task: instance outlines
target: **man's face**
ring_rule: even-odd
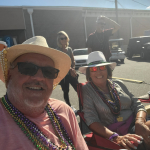
[[[103,30],[105,27],[105,21],[103,19],[99,19],[96,24],[97,30]]]
[[[31,76],[22,74],[18,71],[18,67],[17,65],[14,69],[10,69],[9,72],[9,80],[7,85],[7,89],[8,97],[15,107],[16,107],[25,114],[30,116],[31,111],[33,116],[34,116],[38,113],[42,113],[42,111],[43,111],[51,94],[53,89],[53,79],[49,79],[44,77],[42,72],[40,68],[34,76]],[[29,62],[42,67],[49,66],[54,67],[54,63],[53,62],[49,57],[43,55],[32,53],[28,53],[30,54],[25,54],[17,58],[14,63],[16,66],[17,62]]]

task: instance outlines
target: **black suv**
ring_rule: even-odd
[[[129,58],[133,58],[131,57],[135,54],[140,54],[141,58],[144,59],[150,58],[150,36],[142,36],[138,37],[130,38],[127,50],[127,55]]]

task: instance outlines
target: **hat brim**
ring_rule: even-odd
[[[114,69],[116,65],[116,63],[114,62],[111,63],[107,62],[106,63],[96,64],[87,66],[83,66],[78,69],[80,73],[86,74],[86,69],[89,67],[95,67],[102,66],[109,65],[112,70],[114,70]]]
[[[27,44],[19,44],[21,45],[16,45],[6,49],[7,50],[7,54],[8,66],[7,65],[8,69],[10,67],[10,63],[12,62],[18,57],[24,54],[29,53],[35,53],[44,55],[50,58],[54,61],[55,67],[55,68],[59,70],[58,78],[54,79],[53,85],[55,85],[57,84],[65,77],[69,70],[71,65],[71,61],[70,57],[66,54],[57,50],[56,50],[52,48],[35,45]],[[0,79],[4,82],[5,82],[3,73],[1,63],[0,65]]]

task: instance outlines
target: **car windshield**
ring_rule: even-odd
[[[115,42],[110,42],[110,49],[113,50],[118,50],[119,47],[118,42],[119,41],[113,41]]]
[[[84,49],[86,50],[77,50],[73,51],[74,56],[79,55],[88,55],[88,49]]]

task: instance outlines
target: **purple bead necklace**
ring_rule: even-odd
[[[96,92],[107,106],[109,107],[111,112],[115,115],[119,115],[120,114],[121,106],[120,99],[116,89],[114,86],[113,82],[112,81],[108,79],[107,81],[107,85],[109,89],[110,93],[110,95],[113,101],[112,102],[108,100],[108,99],[102,91],[100,90],[99,89],[93,82],[90,82],[91,86],[93,87]]]

